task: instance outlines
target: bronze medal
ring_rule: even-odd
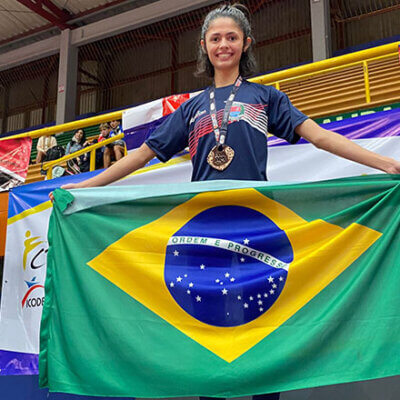
[[[207,160],[208,164],[217,170],[222,171],[226,169],[230,164],[234,156],[234,150],[230,147],[226,145],[217,145],[213,147],[208,155]]]
[[[234,150],[230,147],[224,144],[226,137],[230,113],[234,98],[242,82],[242,78],[239,76],[236,80],[231,92],[226,102],[220,127],[217,120],[217,109],[215,99],[215,86],[211,87],[210,92],[210,115],[217,144],[213,147],[207,157],[207,161],[210,166],[219,171],[225,170],[230,164],[235,154]]]

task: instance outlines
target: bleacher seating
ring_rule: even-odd
[[[68,143],[72,139],[74,132],[75,131],[70,131],[56,135],[57,143],[57,144],[62,146],[65,148]],[[91,140],[97,137],[99,133],[99,129],[98,125],[94,125],[89,127],[84,128],[84,130],[86,134],[87,139]],[[38,138],[37,138],[33,140],[32,144],[31,159],[30,157],[31,163],[34,163],[36,158],[37,153],[37,149],[36,149]]]
[[[389,58],[368,62],[368,72],[370,88],[371,102],[367,104],[364,82],[363,64],[350,66],[344,69],[318,74],[314,76],[301,78],[280,83],[280,89],[287,94],[295,106],[310,117],[315,118],[368,108],[374,106],[394,103],[400,100],[400,68],[397,55]]]

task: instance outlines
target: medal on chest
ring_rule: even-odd
[[[212,166],[215,169],[222,171],[228,167],[232,160],[234,156],[234,150],[230,147],[226,145],[215,145],[211,150],[208,155],[207,160],[208,164]]]
[[[231,107],[236,94],[242,82],[242,78],[239,76],[236,81],[228,98],[225,106],[221,126],[218,125],[216,112],[215,91],[214,85],[210,90],[210,117],[211,117],[216,141],[216,145],[212,148],[207,157],[207,161],[210,166],[219,171],[225,170],[230,164],[234,157],[235,153],[231,147],[225,144],[225,140],[227,135],[227,129]]]

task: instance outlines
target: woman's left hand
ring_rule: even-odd
[[[395,160],[393,160],[393,165],[391,165],[387,168],[385,170],[386,173],[391,174],[400,174],[400,162]]]
[[[382,171],[389,174],[400,174],[400,162],[390,157],[389,157],[375,153],[360,146],[354,142],[339,134],[325,129],[320,126],[310,119],[309,118],[295,128],[296,133],[314,145],[318,148],[347,159]]]

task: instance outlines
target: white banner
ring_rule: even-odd
[[[48,247],[47,236],[48,221],[51,213],[51,207],[39,212],[16,221],[8,226],[6,246],[1,308],[0,341],[0,349],[25,353],[39,353],[39,347],[38,340],[41,314],[44,297],[44,284],[46,273],[46,256]]]
[[[5,356],[6,352],[36,355],[39,350],[39,329],[44,293],[43,287],[46,274],[47,230],[51,207],[47,197],[49,192],[67,181],[65,177],[58,179],[25,186],[14,191],[14,195],[22,194],[18,200],[21,209],[10,216],[8,222],[0,320],[0,370],[7,369],[10,363],[14,366],[12,371],[18,370],[22,373],[35,373],[35,369],[25,365],[22,356]],[[321,180],[366,174],[377,173],[377,171],[337,157],[320,150],[307,143],[302,143],[295,145],[272,145],[269,149],[268,172],[269,180],[279,182],[299,182]],[[173,159],[167,164],[156,163],[114,184],[116,185],[175,183],[190,181],[191,173],[191,164],[187,154]],[[353,139],[360,145],[383,155],[400,159],[400,111],[392,117],[387,133],[383,132],[377,137],[369,136],[363,139]],[[146,113],[146,105],[135,108],[125,114],[123,124],[125,129],[132,128],[132,123],[143,124],[164,114],[159,110],[163,102],[158,101],[148,104],[149,108]],[[373,130],[369,123],[368,117],[360,117],[358,124],[364,124],[364,131]],[[380,112],[382,122],[379,126],[382,132],[386,114]],[[74,181],[88,178],[87,173],[74,177]],[[360,132],[355,118],[352,122],[354,126],[352,132]],[[38,200],[38,189],[45,187],[42,191]],[[351,125],[344,120],[342,125]],[[351,129],[347,126],[345,135]]]

